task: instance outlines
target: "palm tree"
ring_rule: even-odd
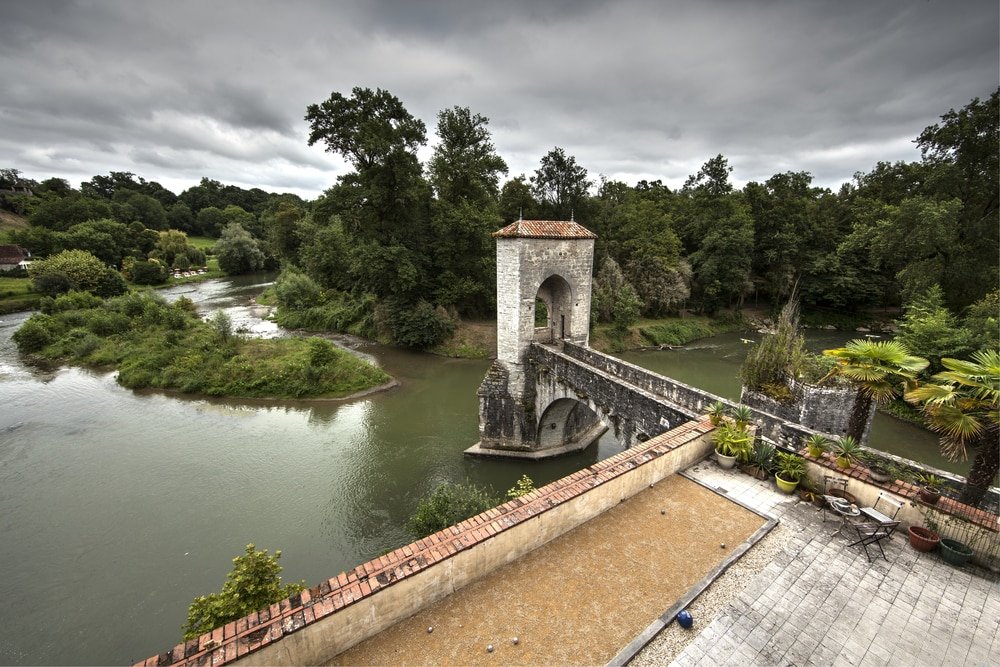
[[[911,403],[920,404],[928,426],[941,436],[940,444],[943,455],[951,461],[967,460],[969,448],[976,449],[976,454],[959,501],[974,506],[979,503],[1000,470],[1000,361],[1000,349],[973,353],[971,361],[944,358],[941,363],[947,370],[932,376],[933,383],[925,384],[906,392],[905,399]]]
[[[860,391],[855,401],[846,433],[860,442],[864,442],[864,432],[872,406],[885,403],[899,394],[898,387],[906,383],[912,383],[920,371],[927,367],[928,360],[910,355],[906,347],[896,341],[875,341],[858,339],[848,342],[844,347],[824,351],[824,355],[833,357],[838,364],[827,376],[838,374],[853,382]]]

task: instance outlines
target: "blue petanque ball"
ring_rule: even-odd
[[[686,610],[682,610],[676,617],[678,622],[682,628],[689,629],[693,626],[693,618],[690,612]]]

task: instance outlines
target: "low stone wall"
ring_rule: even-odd
[[[705,457],[712,449],[709,435],[713,428],[706,420],[689,422],[523,496],[366,563],[294,596],[137,664],[153,667],[172,665],[219,665],[237,662],[248,665],[285,665],[320,664],[470,583],[580,525],[645,488]]]

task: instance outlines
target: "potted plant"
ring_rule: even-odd
[[[943,479],[931,473],[919,474],[918,479],[923,488],[918,491],[918,497],[921,501],[931,505],[935,505],[941,497],[941,488],[944,483]]]
[[[726,406],[720,401],[718,401],[709,406],[707,413],[709,420],[712,425],[717,427],[721,425],[725,418],[727,410]]]
[[[716,453],[720,466],[728,470],[735,466],[737,458],[747,458],[752,454],[753,448],[752,436],[745,426],[741,426],[731,422],[722,422],[713,433],[713,438]]]
[[[815,433],[808,438],[805,443],[808,450],[809,455],[818,459],[822,458],[823,453],[828,449],[830,441],[823,434]]]
[[[814,484],[810,481],[808,477],[804,477],[799,480],[798,492],[800,499],[806,502],[812,503],[818,506],[822,506],[823,500],[823,494],[819,492]]]
[[[853,463],[858,461],[862,455],[863,449],[856,439],[848,435],[840,438],[834,446],[834,451],[837,466],[843,469],[849,468]]]
[[[752,409],[745,405],[739,404],[732,412],[732,417],[737,424],[744,426],[750,425],[753,421],[753,413]]]
[[[805,463],[802,458],[794,454],[783,452],[777,452],[777,459],[778,471],[775,476],[776,482],[778,486],[784,493],[789,494],[793,493],[798,484],[800,479],[805,475]]]
[[[940,538],[940,552],[943,560],[952,565],[961,566],[971,559],[973,551],[969,546],[960,541],[948,538]]]
[[[771,473],[773,466],[773,459],[775,451],[775,446],[767,441],[760,440],[755,443],[751,457],[745,471],[758,479],[763,480],[767,478]]]
[[[907,529],[910,544],[916,550],[920,552],[930,552],[936,550],[941,540],[940,535],[930,528],[918,526],[909,526]]]
[[[864,454],[864,460],[868,468],[869,478],[874,482],[882,484],[892,482],[895,478],[895,472],[888,464],[884,465],[882,459],[875,454]]]

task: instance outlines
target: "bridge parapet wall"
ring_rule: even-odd
[[[731,408],[736,408],[736,403],[707,391],[699,389],[589,348],[567,342],[563,346],[563,354],[612,376],[617,377],[656,396],[661,397],[695,415],[705,414],[713,403],[720,402]],[[779,416],[751,407],[759,434],[790,450],[797,450],[803,440],[817,431],[799,424],[789,422]]]
[[[531,347],[529,357],[535,376],[536,412],[541,415],[553,401],[562,398],[571,398],[585,403],[609,426],[613,428],[618,441],[627,448],[695,417],[695,413],[667,404],[662,398],[640,386],[629,383],[627,378],[621,378],[598,367],[583,365],[581,361],[551,348],[536,344]]]

